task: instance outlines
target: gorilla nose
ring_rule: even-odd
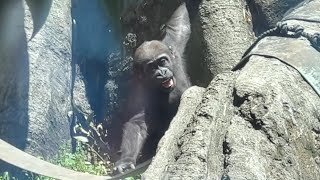
[[[160,73],[162,76],[166,76],[168,72],[168,70],[166,69],[162,69],[160,72]]]

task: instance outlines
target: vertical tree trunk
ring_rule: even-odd
[[[222,72],[228,71],[240,61],[240,58],[249,45],[254,41],[254,36],[250,20],[251,18],[246,9],[246,3],[242,0],[230,0],[226,1],[213,0],[209,1],[202,1],[199,8],[201,27],[203,35],[204,51],[204,56],[207,66],[211,73],[211,78]]]

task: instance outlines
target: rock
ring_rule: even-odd
[[[1,41],[0,50],[0,100],[0,138],[5,140],[26,151],[36,156],[41,156],[45,158],[52,157],[56,154],[60,147],[70,139],[70,123],[68,117],[68,113],[71,109],[70,99],[71,91],[71,34],[70,1],[53,1],[50,12],[41,30],[35,35],[33,39],[29,40],[33,32],[33,24],[38,22],[33,22],[28,6],[22,1],[7,1],[2,3],[1,18],[1,29],[0,37]],[[48,1],[49,5],[52,1]]]

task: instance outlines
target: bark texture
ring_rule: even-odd
[[[202,1],[199,8],[201,26],[203,37],[202,41],[204,44],[204,60],[210,72],[211,78],[222,72],[228,71],[239,62],[242,55],[247,48],[252,42],[254,38],[250,21],[249,21],[251,17],[247,14],[244,1],[239,1],[229,0],[225,1],[214,0],[210,1]]]
[[[206,90],[194,114],[188,119],[179,122],[178,119],[186,116],[177,114],[172,123],[177,127],[188,127],[182,132],[166,133],[163,139],[154,161],[144,175],[145,179],[155,179],[153,177],[165,177],[169,179],[218,179],[228,176],[233,179],[318,179],[320,167],[319,162],[320,148],[319,143],[320,113],[320,98],[296,71],[275,59],[269,59],[261,57],[253,57],[241,72],[221,74],[214,79]],[[178,139],[174,142],[169,142],[169,138]],[[171,125],[169,131],[175,127]],[[159,161],[166,164],[157,163]]]
[[[257,179],[261,180],[268,179],[320,179],[320,165],[319,161],[320,151],[319,131],[320,127],[320,97],[296,70],[276,59],[259,56],[252,56],[249,61],[241,70],[219,74],[215,77],[203,93],[202,98],[192,115],[182,115],[178,113],[173,120],[168,132],[164,136],[159,146],[157,154],[149,168],[143,175],[144,179],[236,179]],[[298,24],[303,26],[307,32],[320,32],[320,27],[319,23],[304,22],[296,20],[290,20],[287,24]],[[309,1],[313,3],[304,10],[309,12],[313,10],[315,14],[319,14],[320,6],[319,1]],[[175,127],[187,127],[183,130],[180,129],[172,132]],[[304,41],[309,44],[308,40],[301,38],[295,41]],[[179,120],[186,117],[183,121]]]

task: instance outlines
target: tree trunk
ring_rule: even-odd
[[[195,111],[190,111],[182,116],[179,112],[172,122],[169,129],[162,139],[159,145],[157,153],[148,169],[143,175],[143,179],[250,179],[319,179],[320,175],[320,143],[319,139],[320,117],[320,97],[301,75],[298,71],[275,58],[260,56],[252,56],[242,69],[232,72],[227,72],[217,75],[206,89]],[[320,32],[320,23],[295,20],[289,20],[287,24],[300,24],[309,32]],[[309,6],[302,6],[299,10],[315,15],[313,19],[319,19],[316,15],[320,14],[320,1],[311,1]],[[180,110],[185,109],[184,105],[193,102],[193,97],[189,97],[190,91],[185,92]],[[303,46],[292,46],[292,52],[298,51],[301,57],[309,57]],[[269,53],[275,51],[289,56],[291,52],[280,48],[273,49],[271,45],[266,47]],[[303,42],[308,48],[312,48],[309,41],[304,38],[289,40]],[[285,42],[288,38],[274,37],[263,41],[267,42],[275,39]]]
[[[252,42],[254,38],[250,21],[247,20],[250,18],[245,9],[246,3],[243,1],[236,1],[232,0],[224,1],[215,0],[211,1],[203,1],[200,5],[199,10],[201,26],[203,37],[202,41],[204,44],[204,60],[212,78],[218,74],[229,70],[238,63],[242,54]]]

